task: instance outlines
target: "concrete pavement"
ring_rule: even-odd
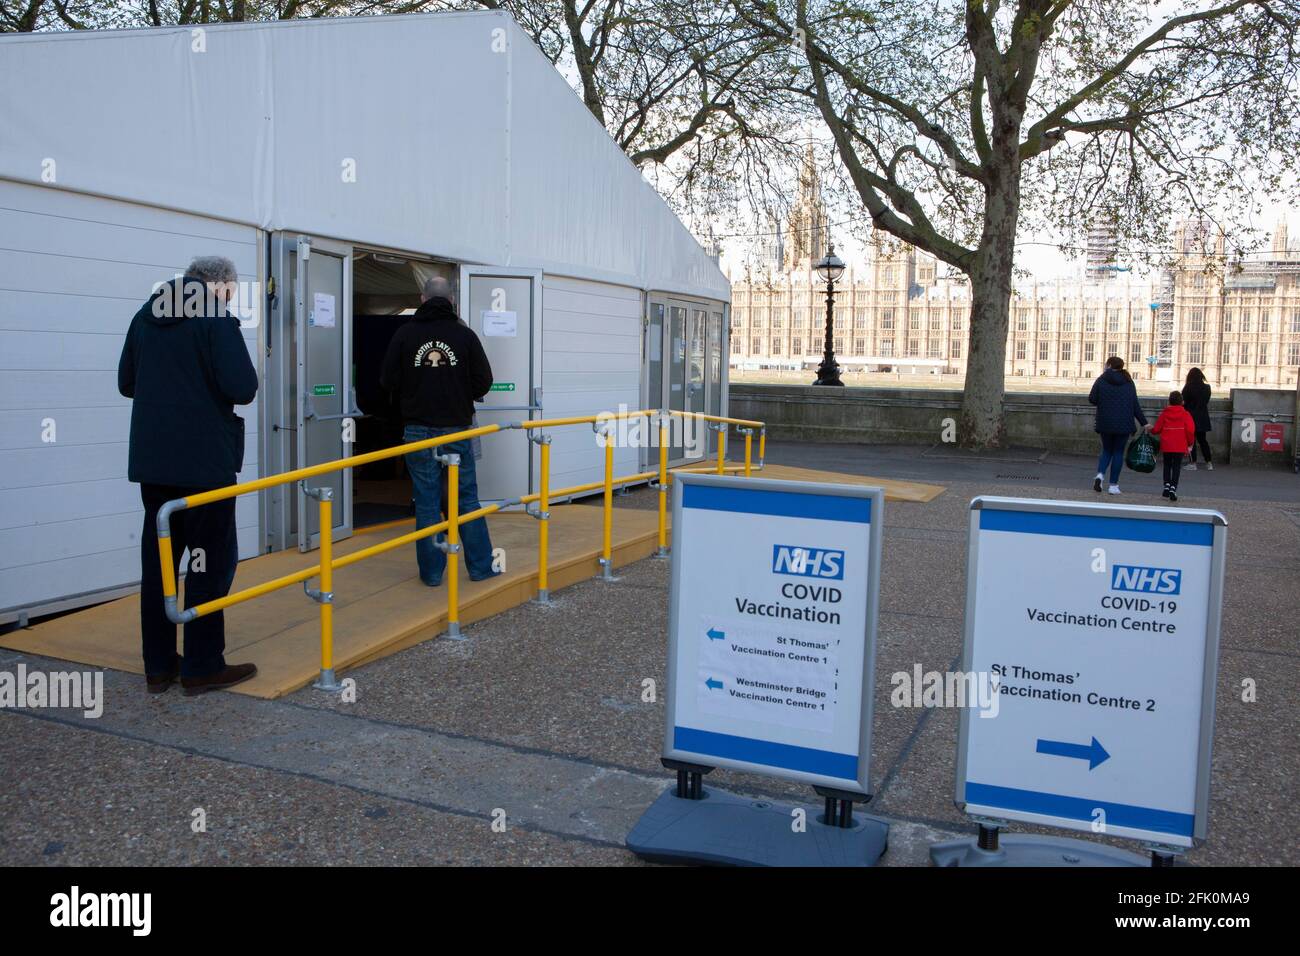
[[[620,840],[670,778],[658,763],[662,732],[668,563],[650,558],[622,570],[617,584],[588,581],[557,592],[555,608],[522,606],[466,628],[467,641],[434,640],[348,673],[357,682],[354,704],[308,689],[272,702],[226,694],[148,697],[138,676],[108,672],[104,715],[96,720],[57,710],[0,710],[0,763],[9,770],[0,791],[0,864],[298,863],[634,864]],[[893,823],[887,865],[926,865],[928,843],[972,830],[951,804],[957,716],[953,711],[897,709],[888,705],[893,671],[950,669],[960,654],[967,504],[976,493],[1091,500],[1092,461],[1024,451],[981,457],[944,449],[773,444],[768,460],[858,473],[945,482],[949,491],[932,503],[887,505],[873,747],[875,799],[868,809]],[[1295,604],[1300,582],[1300,480],[1288,472],[1239,472],[1224,468],[1185,476],[1180,505],[1219,508],[1229,520],[1229,552],[1209,842],[1187,858],[1197,864],[1300,864],[1300,810],[1293,800],[1300,750],[1295,702],[1300,673]],[[816,803],[808,788],[768,778],[715,771],[705,783],[756,796]],[[1158,503],[1158,478],[1125,476],[1125,502]],[[0,671],[17,666],[68,669],[57,662],[0,651]],[[654,494],[644,489],[618,499],[618,508],[654,507]],[[1246,678],[1258,685],[1254,703],[1241,700]],[[199,809],[207,831],[194,832]]]

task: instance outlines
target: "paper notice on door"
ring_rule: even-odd
[[[482,310],[483,336],[494,337],[517,337],[517,313],[513,311],[500,311]]]
[[[309,318],[309,325],[316,327],[329,328],[336,328],[335,296],[323,293],[315,293],[313,299],[313,308]]]

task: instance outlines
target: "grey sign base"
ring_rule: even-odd
[[[930,848],[931,861],[938,867],[1151,867],[1148,858],[1121,849],[1063,837],[1003,833],[999,835],[997,851],[978,848],[976,837],[932,844]]]
[[[887,848],[888,824],[877,818],[854,812],[854,826],[848,828],[832,827],[819,822],[823,810],[805,805],[805,832],[793,831],[795,806],[745,798],[714,789],[704,789],[702,800],[680,799],[670,787],[650,806],[626,838],[627,848],[643,859],[655,862],[745,866],[831,867],[867,867],[875,864]]]

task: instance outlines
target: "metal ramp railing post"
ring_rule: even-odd
[[[319,559],[319,589],[310,588],[307,581],[303,581],[304,593],[319,605],[321,662],[319,678],[311,685],[316,689],[334,693],[342,689],[334,671],[333,646],[332,533],[332,487],[307,488],[305,482],[299,482],[302,493],[318,502],[318,528],[320,536]]]
[[[737,431],[744,436],[745,442],[743,475],[751,478],[752,444],[754,429],[746,427],[738,427]]]
[[[667,540],[668,449],[670,414],[667,410],[660,410],[658,417],[659,424],[658,443],[658,481],[652,481],[650,485],[658,490],[658,519],[657,523],[658,539],[658,548],[655,557],[666,558],[669,554]]]
[[[549,559],[549,495],[551,436],[541,434],[529,435],[529,440],[540,446],[540,462],[539,493],[536,507],[527,512],[538,520],[538,589],[532,603],[543,606],[553,606],[554,602],[549,597],[548,565]]]
[[[602,570],[601,580],[612,582],[617,580],[613,574],[612,551],[612,520],[614,445],[613,428],[609,421],[593,422],[593,428],[602,439],[604,448],[603,517],[602,556],[599,560]]]
[[[448,625],[447,636],[454,640],[463,640],[459,620],[459,554],[461,550],[459,520],[459,488],[460,454],[448,453],[444,455],[435,455],[435,460],[447,466],[446,474],[448,511],[446,516],[448,525],[445,541],[437,544],[447,557],[445,570],[448,588]]]

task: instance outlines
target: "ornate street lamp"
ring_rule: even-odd
[[[839,375],[840,370],[834,356],[834,283],[842,276],[846,264],[835,255],[832,242],[828,248],[828,254],[814,266],[814,270],[827,284],[825,336],[823,360],[818,370],[818,377],[814,385],[844,387]]]

